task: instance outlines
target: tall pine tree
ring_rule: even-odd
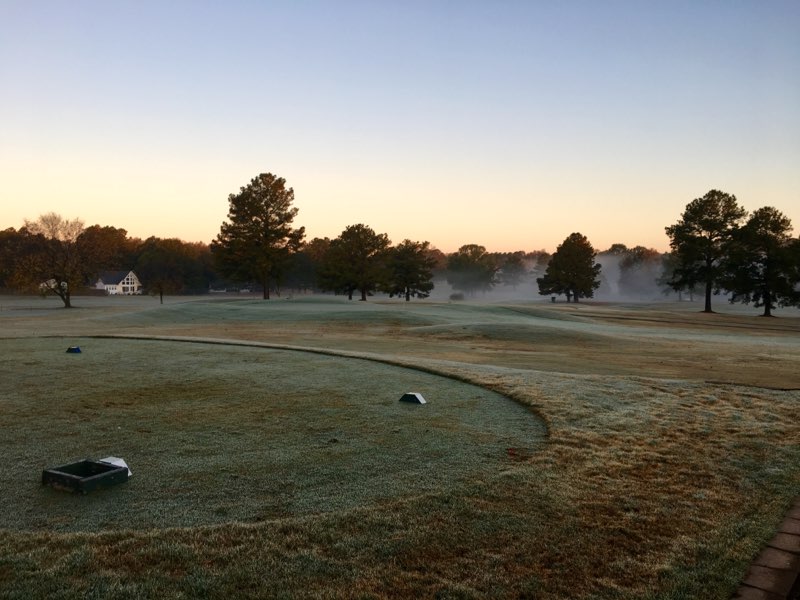
[[[292,229],[292,223],[298,212],[297,208],[293,207],[294,195],[293,189],[285,186],[285,180],[270,173],[262,173],[251,180],[247,186],[240,188],[239,194],[229,194],[228,221],[222,223],[220,232],[211,246],[219,272],[236,281],[255,281],[263,286],[263,299],[269,299],[271,284],[280,282],[291,255],[301,247],[305,233],[305,228]]]
[[[677,224],[665,228],[669,237],[675,268],[668,280],[669,285],[677,291],[692,289],[699,284],[705,287],[705,301],[704,312],[713,312],[711,308],[711,296],[714,289],[719,289],[723,272],[721,264],[728,251],[729,245],[735,232],[747,212],[738,204],[735,196],[716,190],[711,190],[701,198],[697,198],[688,204]]]

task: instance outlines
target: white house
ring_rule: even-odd
[[[101,272],[95,286],[96,289],[104,290],[109,295],[138,295],[142,294],[142,285],[136,274],[132,271],[109,271],[107,272]]]

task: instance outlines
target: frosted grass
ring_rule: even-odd
[[[260,348],[149,341],[53,338],[28,340],[0,340],[0,404],[5,430],[0,445],[0,497],[7,508],[0,528],[17,529],[83,530],[183,526],[238,520],[247,522],[343,509],[446,489],[503,467],[510,447],[532,451],[542,443],[545,427],[530,410],[486,389],[425,373],[362,360]],[[123,456],[135,474],[129,483],[85,497],[71,497],[39,486],[40,470],[84,458],[100,458],[107,455]],[[429,403],[420,407],[397,402],[404,391],[420,391]],[[83,354],[69,355],[63,351],[73,343],[82,346]]]

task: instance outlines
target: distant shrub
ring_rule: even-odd
[[[454,293],[450,294],[449,299],[452,301],[462,301],[466,298],[465,297],[463,293],[457,292],[458,293]]]

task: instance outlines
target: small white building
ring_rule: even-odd
[[[142,285],[136,274],[132,271],[109,271],[107,272],[101,272],[95,286],[96,289],[104,290],[109,295],[142,295]]]

